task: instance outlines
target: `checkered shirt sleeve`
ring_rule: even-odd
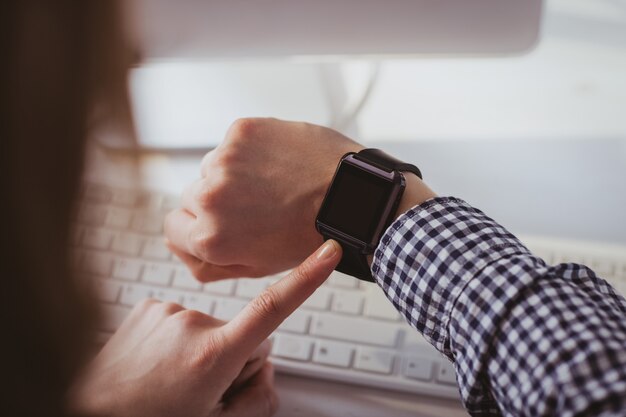
[[[480,416],[626,416],[626,300],[614,291],[610,285],[585,266],[574,264],[549,265],[533,254],[513,235],[479,210],[458,199],[441,197],[427,201],[404,214],[387,229],[375,253],[371,271],[388,297],[411,325],[454,364],[462,400],[470,414]]]

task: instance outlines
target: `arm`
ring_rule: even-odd
[[[533,255],[508,231],[481,212],[460,200],[451,198],[413,199],[407,195],[396,221],[386,232],[375,254],[372,270],[378,282],[394,304],[427,340],[454,362],[463,401],[469,412],[479,415],[609,415],[626,413],[626,301],[605,282],[583,265],[563,264],[551,267]],[[404,213],[404,208],[420,204]]]
[[[372,270],[384,291],[414,327],[455,363],[462,396],[468,409],[477,414],[497,414],[499,409],[507,415],[521,415],[523,411],[548,415],[575,409],[597,411],[599,407],[625,407],[626,389],[626,306],[607,284],[583,266],[565,265],[550,267],[530,253],[513,235],[479,211],[459,200],[434,198],[435,194],[415,176],[407,175],[407,188],[397,214],[398,220],[387,230],[375,254]],[[363,147],[333,130],[313,125],[268,119],[243,119],[234,124],[222,144],[204,158],[200,179],[183,193],[182,208],[167,215],[165,229],[172,248],[201,281],[241,276],[262,276],[294,266],[323,239],[315,230],[315,218],[340,157],[347,152],[357,152]]]

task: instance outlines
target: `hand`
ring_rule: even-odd
[[[240,119],[233,124],[222,144],[205,156],[201,168],[201,178],[186,189],[182,197],[182,207],[170,213],[165,220],[165,232],[171,250],[185,262],[195,276],[201,281],[235,277],[258,277],[290,269],[300,262],[324,240],[315,228],[315,219],[340,158],[347,152],[358,152],[362,146],[333,130],[305,123],[287,122],[274,119]]]
[[[338,243],[329,241],[290,274],[270,287],[250,303],[228,324],[194,310],[186,310],[180,305],[148,300],[136,307],[78,381],[70,397],[70,411],[77,414],[112,416],[170,416],[175,415],[212,417],[221,416],[270,416],[277,410],[277,398],[273,388],[273,371],[270,363],[266,361],[270,346],[266,339],[300,304],[304,302],[329,275],[341,258],[341,249]]]

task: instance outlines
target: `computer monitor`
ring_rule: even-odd
[[[195,0],[133,0],[130,5],[133,9],[133,25],[144,59],[251,57],[332,55],[384,55],[431,54],[442,55],[511,54],[526,51],[537,42],[542,8],[542,0],[255,0],[223,0],[217,1]]]
[[[160,150],[208,149],[220,143],[230,123],[238,117],[269,116],[293,120],[303,120],[332,127],[353,134],[345,128],[360,103],[350,104],[338,64],[355,58],[371,62],[390,57],[420,57],[507,56],[520,54],[530,49],[537,43],[542,12],[542,0],[226,0],[216,1],[194,0],[132,0],[127,3],[131,36],[138,46],[141,60],[130,76],[130,89],[139,142],[144,148]],[[126,146],[123,140],[116,141],[115,135],[108,135],[103,142],[112,147]],[[362,97],[366,97],[376,75],[366,74]]]

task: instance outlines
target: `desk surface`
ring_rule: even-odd
[[[282,374],[276,374],[276,384],[280,400],[280,408],[276,417],[378,417],[382,416],[399,417],[436,417],[444,416],[448,417],[467,416],[459,401],[440,399],[418,395],[400,393],[320,380]]]

